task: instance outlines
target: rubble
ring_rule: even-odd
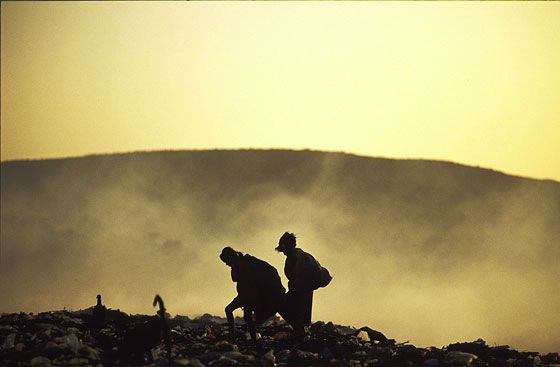
[[[398,343],[379,332],[367,327],[359,329],[322,322],[317,322],[310,326],[304,341],[291,339],[291,327],[278,318],[273,318],[257,329],[261,337],[256,343],[245,337],[244,324],[237,319],[236,340],[231,340],[225,319],[209,315],[194,319],[182,316],[168,318],[172,343],[172,358],[169,362],[164,345],[155,346],[148,355],[136,360],[121,360],[119,348],[128,330],[149,320],[153,316],[139,315],[127,315],[119,311],[118,317],[110,319],[99,331],[91,327],[91,312],[78,312],[58,311],[37,314],[2,314],[0,318],[0,360],[3,366],[24,366],[43,367],[66,366],[146,366],[155,367],[178,366],[198,367],[245,366],[265,367],[312,366],[373,367],[419,366],[424,367],[481,367],[485,366],[510,367],[560,367],[560,357],[558,353],[541,354],[534,352],[519,352],[507,346],[489,346],[481,339],[472,342],[451,344],[442,348],[420,348],[407,343]]]

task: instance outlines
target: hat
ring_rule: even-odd
[[[296,246],[296,238],[294,234],[293,233],[285,232],[282,236],[279,241],[279,245],[275,248],[276,251],[280,251],[280,252],[288,249],[293,248]]]

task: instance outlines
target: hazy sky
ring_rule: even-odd
[[[116,2],[1,2],[1,160],[59,157],[140,150],[219,148],[305,148],[341,151],[373,156],[442,159],[537,178],[560,178],[560,2],[360,2],[282,3],[254,2],[210,3]]]

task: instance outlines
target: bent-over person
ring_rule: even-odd
[[[239,252],[230,247],[225,247],[220,255],[220,259],[230,267],[232,280],[237,283],[237,289],[238,295],[226,306],[225,311],[232,340],[235,338],[235,333],[233,311],[239,308],[243,308],[245,322],[248,327],[252,340],[256,341],[255,321],[259,325],[276,314],[284,303],[285,297],[285,289],[282,284],[277,271],[274,267],[264,261],[250,255]],[[253,313],[255,317],[253,320]]]

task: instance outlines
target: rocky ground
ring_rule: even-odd
[[[37,314],[2,314],[0,320],[0,366],[192,366],[196,367],[249,366],[347,366],[351,367],[398,366],[470,366],[525,367],[537,366],[560,367],[560,358],[558,353],[543,355],[531,352],[519,352],[506,346],[490,347],[482,340],[466,343],[451,344],[443,348],[418,348],[413,345],[388,340],[380,333],[368,328],[356,329],[317,321],[310,328],[305,341],[296,341],[291,338],[291,328],[278,319],[271,320],[258,329],[260,338],[257,344],[250,341],[240,325],[236,336],[236,341],[232,342],[223,319],[208,315],[192,320],[186,317],[177,316],[167,320],[170,329],[172,355],[169,359],[163,343],[150,349],[148,353],[139,356],[123,357],[119,350],[130,331],[149,324],[154,317],[138,315],[132,316],[116,311],[109,311],[106,323],[99,328],[92,327],[91,311],[74,312],[58,311]],[[128,342],[143,344],[145,340],[128,338]]]

